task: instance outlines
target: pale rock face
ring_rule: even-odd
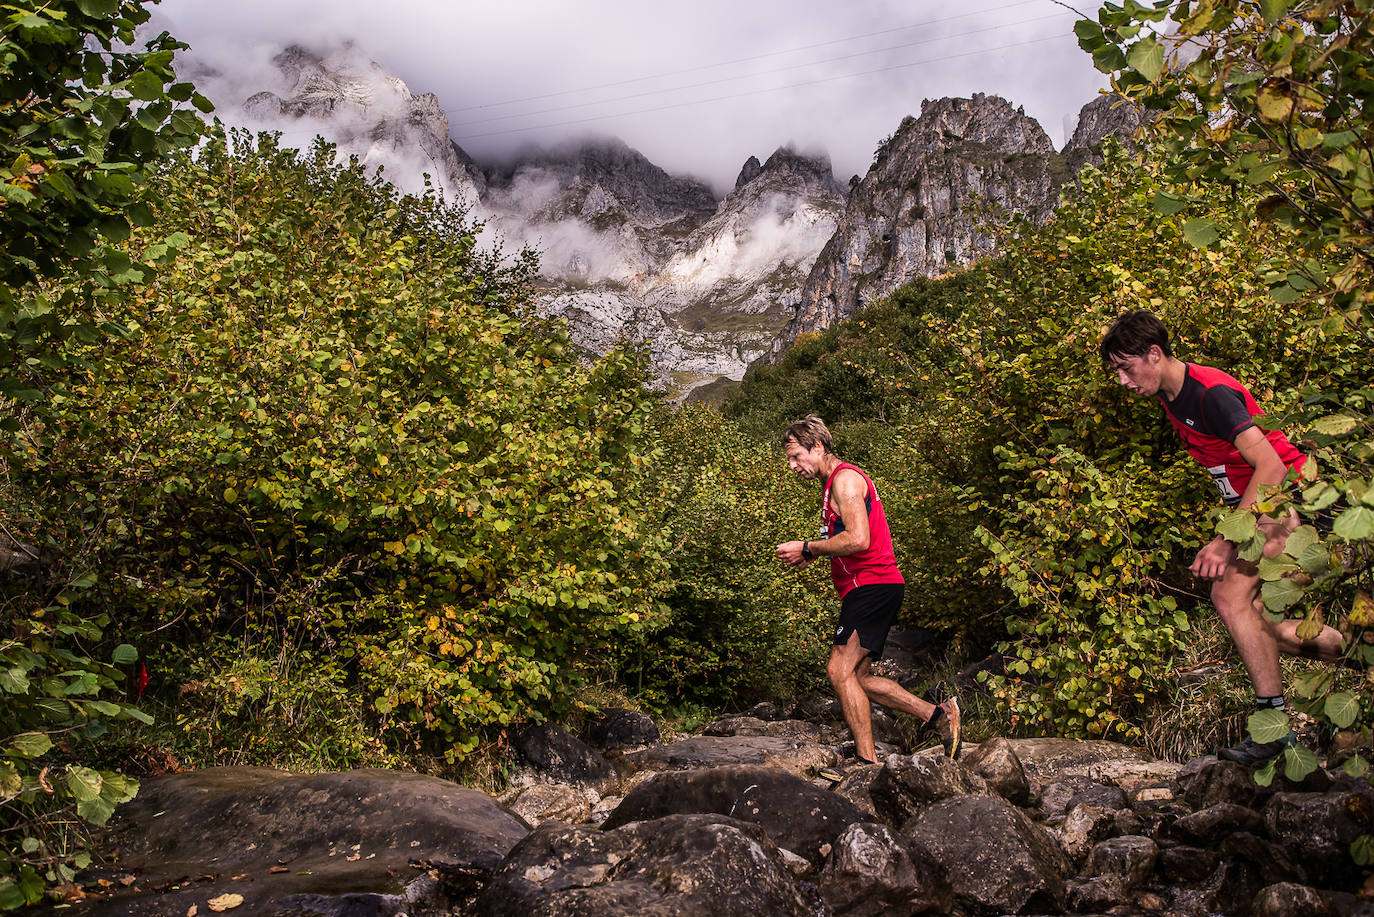
[[[920,119],[907,118],[877,152],[873,166],[852,191],[836,232],[818,258],[802,290],[797,312],[774,346],[778,353],[802,332],[822,329],[849,315],[862,304],[889,293],[915,276],[933,276],[966,264],[991,250],[992,240],[980,227],[976,203],[1023,214],[1039,223],[1048,218],[1057,200],[1056,151],[1041,126],[1002,98],[975,94],[972,99],[942,99],[924,102]]]
[[[407,192],[418,193],[424,190],[422,174],[429,174],[433,183],[451,200],[477,201],[486,181],[450,140],[447,118],[433,93],[413,95],[404,82],[345,46],[324,58],[294,45],[272,59],[284,80],[285,94],[263,91],[252,96],[242,105],[246,115],[255,121],[254,127],[283,127],[293,134],[304,125],[338,145],[340,156],[357,155],[366,167],[383,167],[384,176]]]

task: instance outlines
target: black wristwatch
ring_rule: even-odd
[[[806,559],[813,559],[814,555],[810,548],[809,541],[803,541],[802,556]]]

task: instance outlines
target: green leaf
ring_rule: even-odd
[[[1285,553],[1297,559],[1311,546],[1319,542],[1319,534],[1313,525],[1304,524],[1297,527],[1290,535],[1285,544]]]
[[[8,747],[10,753],[19,757],[36,758],[44,754],[52,748],[53,744],[46,734],[38,732],[29,732],[15,736]]]
[[[1272,707],[1252,713],[1248,718],[1247,727],[1250,736],[1258,743],[1265,743],[1282,739],[1290,733],[1290,718],[1286,711]]]
[[[1350,851],[1353,859],[1360,867],[1367,867],[1374,863],[1374,836],[1366,834],[1358,837],[1351,843]]]
[[[1333,533],[1347,541],[1356,541],[1369,538],[1374,532],[1374,511],[1362,506],[1347,508],[1337,516],[1333,528]]]
[[[1189,198],[1175,195],[1162,191],[1156,191],[1152,201],[1153,208],[1158,212],[1165,215],[1174,215],[1187,209],[1192,202]]]
[[[1284,764],[1284,774],[1287,780],[1294,782],[1300,782],[1318,768],[1318,763],[1315,753],[1309,749],[1301,746],[1292,746],[1285,749],[1282,756]]]
[[[114,15],[118,10],[118,0],[78,0],[77,5],[81,12],[90,17],[103,19]]]
[[[1266,787],[1270,786],[1275,776],[1279,757],[1277,756],[1268,761],[1263,767],[1256,771],[1253,778],[1256,784]]]
[[[1280,579],[1275,581],[1264,583],[1261,589],[1261,595],[1266,608],[1275,612],[1282,612],[1302,599],[1304,592],[1304,588],[1290,579]]]
[[[98,798],[101,794],[103,779],[100,773],[90,768],[72,765],[68,768],[66,779],[67,784],[73,795],[79,802],[88,801]]]
[[[1315,421],[1312,426],[1313,431],[1322,434],[1336,436],[1348,434],[1356,428],[1357,418],[1343,414],[1327,415]]]
[[[1286,13],[1294,0],[1260,0],[1260,8],[1266,22],[1273,23]]]
[[[30,684],[25,670],[17,667],[8,669],[0,669],[0,688],[11,694],[24,694],[28,692]]]
[[[1238,544],[1249,541],[1255,534],[1257,529],[1257,521],[1255,515],[1247,510],[1237,510],[1229,513],[1219,521],[1215,529],[1225,540]]]
[[[1370,768],[1369,763],[1361,756],[1357,754],[1350,758],[1344,763],[1343,768],[1344,772],[1349,776],[1356,779],[1362,778],[1369,772]]]
[[[1330,695],[1326,698],[1324,709],[1327,717],[1339,728],[1349,728],[1358,718],[1360,711],[1360,703],[1354,694],[1347,692],[1338,692]]]
[[[93,799],[77,801],[77,814],[86,821],[96,825],[104,824],[113,813],[116,806],[114,802],[103,796],[99,796]]]
[[[1157,82],[1160,75],[1163,70],[1164,60],[1163,48],[1151,34],[1131,46],[1126,56],[1126,63],[1152,83]]]
[[[112,653],[112,662],[116,665],[126,665],[134,663],[138,660],[138,652],[136,648],[129,644],[126,643],[116,646]]]
[[[1205,248],[1218,240],[1219,234],[1211,220],[1199,219],[1186,220],[1182,227],[1182,230],[1185,240],[1195,248],[1201,249]]]

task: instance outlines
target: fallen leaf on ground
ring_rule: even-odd
[[[274,865],[268,868],[269,873],[285,873],[290,871],[288,867],[279,865]]]
[[[236,908],[243,904],[244,899],[242,895],[230,893],[213,898],[208,901],[207,905],[211,911],[220,912]]]
[[[186,913],[186,917],[196,917],[199,908],[195,905],[191,905]]]

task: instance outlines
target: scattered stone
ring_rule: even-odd
[[[586,822],[591,818],[592,806],[584,790],[564,784],[554,784],[539,783],[525,788],[509,803],[509,808],[532,826],[536,826],[544,821],[553,820],[577,823]]]
[[[1068,884],[1068,907],[1072,912],[1104,912],[1127,902],[1132,898],[1131,891],[1124,879],[1117,875],[1105,875],[1084,879],[1071,880]]]
[[[872,823],[857,823],[848,827],[838,838],[818,882],[822,897],[835,917],[879,917],[890,914],[948,913],[954,905],[953,891],[944,868],[920,847],[883,825]]]
[[[616,764],[624,775],[640,771],[666,771],[737,765],[761,765],[778,767],[802,777],[810,776],[820,767],[834,765],[838,759],[834,750],[826,746],[798,740],[767,736],[749,737],[725,737],[695,736],[677,740],[666,745],[628,753],[616,760]]]
[[[1263,829],[1263,819],[1260,814],[1252,809],[1230,803],[1221,802],[1174,821],[1174,830],[1179,836],[1207,844],[1219,843],[1226,836],[1239,831],[1254,833]]]
[[[1085,775],[1070,775],[1046,784],[1041,793],[1040,806],[1046,817],[1051,819],[1063,816],[1076,805],[1092,805],[1111,811],[1116,811],[1129,808],[1129,803],[1124,792],[1116,786],[1102,784]]]
[[[1108,839],[1095,845],[1088,856],[1087,871],[1093,876],[1113,875],[1121,877],[1129,889],[1143,883],[1153,872],[1158,859],[1159,848],[1153,840],[1140,836],[1124,836]]]
[[[515,737],[514,745],[535,771],[557,782],[588,786],[603,795],[616,789],[619,779],[615,769],[602,757],[583,742],[556,725],[542,724],[526,727]]]
[[[1192,810],[1201,810],[1219,803],[1228,803],[1251,808],[1268,795],[1269,791],[1255,783],[1252,771],[1235,762],[1221,760],[1213,756],[1205,756],[1188,762],[1180,771],[1176,779],[1176,792]]]
[[[716,815],[680,815],[627,825],[610,832],[547,821],[513,849],[475,905],[475,913],[484,917],[587,917],[636,917],[640,915],[777,915],[781,917],[813,917],[824,908],[817,892],[803,888],[788,869],[781,852],[757,826]]]
[[[1262,812],[1269,837],[1291,850],[1307,874],[1308,880],[1319,885],[1338,885],[1358,879],[1360,871],[1349,854],[1349,846],[1358,836],[1374,832],[1374,805],[1368,788],[1363,792],[1341,792],[1320,794],[1276,793]]]
[[[718,719],[703,728],[702,733],[708,736],[769,736],[793,739],[817,743],[822,741],[821,729],[818,725],[800,720],[787,720],[767,721],[749,716],[731,716]]]
[[[1025,770],[1010,743],[1005,738],[995,737],[980,744],[975,751],[965,756],[962,761],[964,767],[985,780],[992,790],[1015,805],[1022,806],[1029,805],[1031,800],[1030,786]]]
[[[983,779],[942,754],[907,756],[894,755],[887,758],[882,769],[871,782],[869,792],[880,819],[891,825],[901,827],[935,801],[972,794],[987,795],[992,792]]]
[[[616,750],[628,748],[640,748],[658,744],[661,740],[660,731],[652,719],[641,712],[623,708],[608,708],[586,725],[584,736],[594,746],[603,750]]]
[[[1254,917],[1339,917],[1339,912],[1329,897],[1321,892],[1305,886],[1287,882],[1271,885],[1261,889],[1254,902],[1253,911]]]
[[[774,701],[764,701],[755,705],[745,712],[746,716],[754,717],[769,722],[792,718],[791,708]]]
[[[1195,883],[1203,881],[1215,871],[1220,861],[1220,855],[1211,850],[1181,845],[1161,849],[1157,866],[1158,873],[1167,880],[1186,883]]]
[[[819,868],[824,859],[821,847],[832,842],[849,825],[867,819],[863,812],[841,797],[779,769],[759,766],[728,766],[688,771],[661,773],[632,791],[602,825],[603,830],[613,830],[627,824],[678,814],[714,813],[757,825],[779,846],[804,856]]]
[[[1053,838],[1024,814],[1001,797],[972,795],[943,800],[932,804],[903,829],[903,834],[932,854],[947,870],[958,900],[971,910],[1016,913],[1024,910],[1062,912],[1068,898],[1065,880],[1071,866]]]
[[[1069,813],[1061,824],[1053,831],[1063,850],[1072,860],[1079,861],[1086,857],[1096,844],[1116,834],[1116,813],[1098,806],[1078,804]]]
[[[445,875],[485,878],[528,831],[527,825],[483,793],[432,777],[377,769],[301,776],[264,768],[228,766],[144,779],[138,797],[118,809],[108,831],[109,842],[120,849],[120,869],[136,873],[138,881],[105,899],[89,902],[84,915],[185,914],[189,908],[222,894],[240,894],[246,900],[237,913],[265,913],[310,905],[300,913],[342,913],[356,906],[371,914],[388,915],[411,911],[424,894],[440,894],[433,883],[414,885],[419,877],[411,862],[427,864]],[[172,889],[187,876],[209,876],[215,878]],[[253,881],[236,881],[233,877],[246,875]]]

